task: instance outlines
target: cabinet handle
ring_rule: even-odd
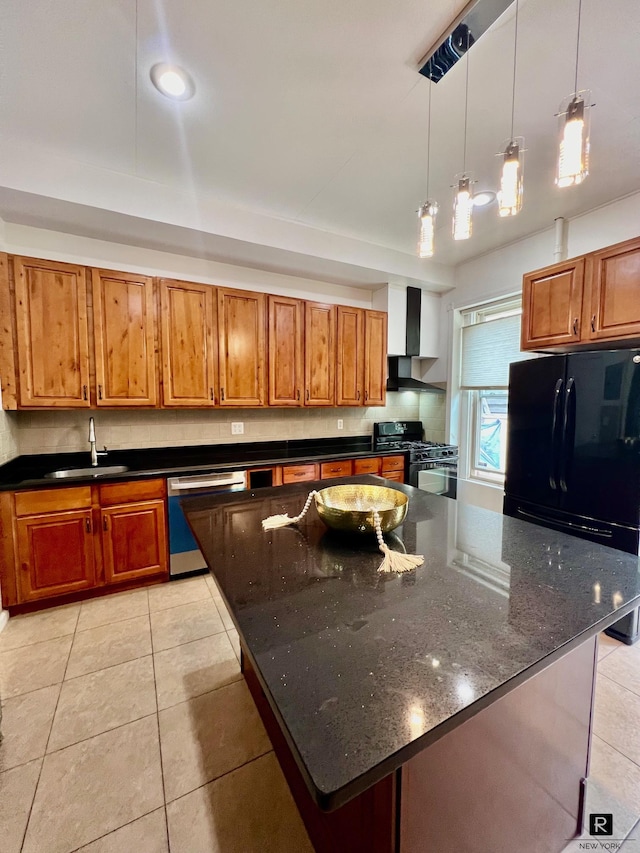
[[[361,394],[360,390],[358,390],[357,395],[357,400],[360,401]]]
[[[368,400],[368,391],[365,391],[365,402],[369,401]]]
[[[88,517],[85,521],[85,528],[87,533],[91,533],[91,521]]]
[[[306,472],[295,472],[294,475],[296,477],[300,477],[305,476]]]
[[[210,399],[213,401],[215,401],[214,392],[214,390],[212,386],[210,389]]]
[[[83,399],[86,401],[88,399],[87,390],[87,385],[83,385],[82,387],[83,391]]]
[[[300,401],[300,389],[297,389],[297,400]]]
[[[308,402],[310,398],[310,394],[309,389],[306,389],[306,399]]]
[[[98,385],[98,399],[102,399],[102,386],[100,385]]]
[[[108,520],[106,515],[104,516],[103,517],[103,529],[104,531],[108,531]]]
[[[596,315],[594,314],[591,319],[591,329],[595,334],[596,328],[595,330]]]
[[[221,401],[223,401],[225,400],[225,396],[224,387],[221,387],[221,392],[220,390],[221,397]]]
[[[573,334],[574,336],[578,334],[578,318],[575,318],[573,324]]]
[[[23,571],[29,571],[29,566],[27,562],[22,562],[21,567]]]

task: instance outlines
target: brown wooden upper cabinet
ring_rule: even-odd
[[[386,401],[386,376],[387,354],[386,342],[387,330],[387,314],[382,312],[338,306],[337,365],[337,405],[364,406],[384,405]]]
[[[378,311],[364,311],[364,320],[365,353],[364,358],[364,406],[384,406],[386,402],[387,356],[387,313]]]
[[[169,407],[211,407],[217,403],[218,394],[216,337],[214,333],[217,312],[216,289],[211,286],[160,278],[161,333],[162,351],[163,405]]]
[[[270,406],[303,406],[304,399],[304,302],[298,299],[269,295],[268,300],[269,361],[268,372],[268,401]]]
[[[265,404],[264,376],[266,359],[265,310],[266,299],[265,294],[247,291],[218,288],[218,336],[220,392],[220,405],[232,407],[261,406]]]
[[[337,306],[337,360],[336,401],[337,405],[360,406],[364,401],[364,359],[365,355],[364,338],[364,313],[363,309],[341,306]]]
[[[336,326],[336,306],[322,303],[305,302],[305,406],[335,406]]]
[[[590,315],[586,324],[586,331],[591,341],[632,338],[640,338],[640,237],[591,254],[587,257],[587,278],[590,288]]]
[[[157,381],[155,347],[155,316],[153,292],[153,279],[146,276],[95,269],[92,272],[92,284],[97,405],[107,407],[130,406],[155,406],[157,399]]]
[[[525,275],[523,281],[523,304],[521,346],[522,350],[535,350],[548,347],[569,345],[579,343],[581,336],[585,275],[585,258],[578,258],[564,262]]]
[[[89,382],[89,358],[85,269],[81,266],[22,257],[13,257],[15,288],[17,359],[19,393],[18,400],[21,407],[86,407],[90,405]]]

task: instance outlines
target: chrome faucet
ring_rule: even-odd
[[[98,467],[98,456],[96,448],[96,439],[94,418],[90,416],[89,423],[89,433],[88,440],[91,446],[91,467]]]

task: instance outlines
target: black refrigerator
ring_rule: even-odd
[[[585,352],[545,357],[512,364],[510,368],[507,455],[504,509],[505,514],[565,532],[633,554],[639,554],[640,531],[640,351],[635,350]],[[629,645],[640,637],[637,609],[620,620],[606,632]]]

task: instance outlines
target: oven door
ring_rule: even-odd
[[[457,463],[450,460],[416,464],[415,483],[419,489],[432,493],[455,499],[457,495]]]

